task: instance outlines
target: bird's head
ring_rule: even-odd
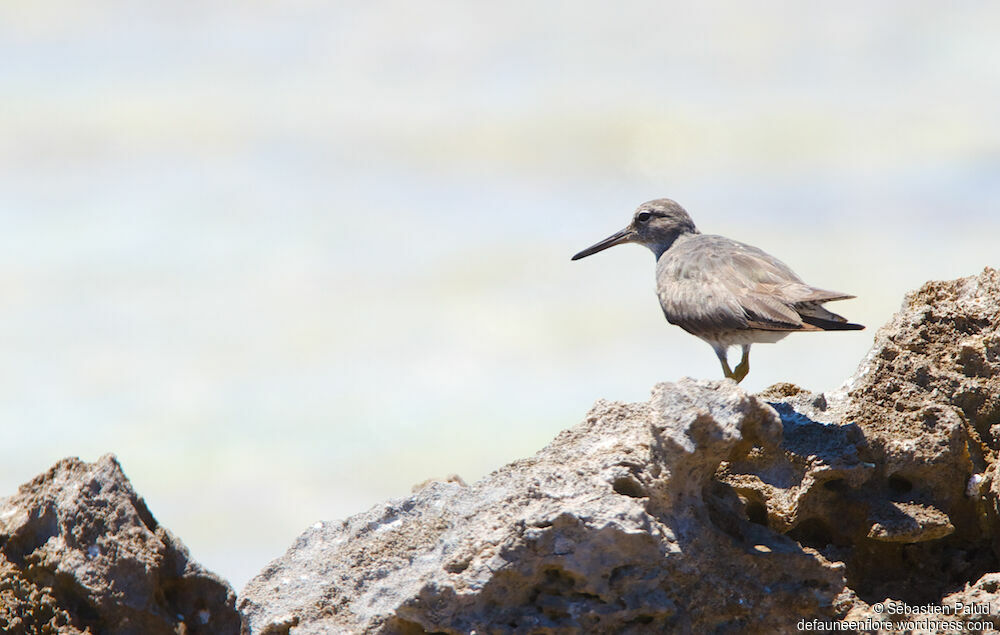
[[[688,214],[676,201],[664,198],[645,202],[637,208],[629,225],[620,231],[574,255],[571,260],[577,260],[616,245],[630,242],[642,244],[651,249],[657,257],[667,250],[680,235],[699,232]]]

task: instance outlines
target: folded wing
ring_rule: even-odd
[[[822,307],[822,303],[855,297],[848,294],[820,289],[807,285],[784,263],[757,248],[722,237],[698,234],[677,243],[661,257],[657,267],[658,296],[665,315],[669,321],[695,334],[707,331],[753,329],[780,331],[852,330],[863,328]]]

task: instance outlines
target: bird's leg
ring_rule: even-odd
[[[717,346],[713,345],[713,348],[722,366],[724,372],[724,376],[727,378],[735,379],[734,374],[729,365],[727,359],[727,348],[724,346]]]
[[[738,384],[745,378],[749,371],[749,356],[750,344],[746,344],[742,346],[742,355],[741,360],[733,372],[732,377]]]

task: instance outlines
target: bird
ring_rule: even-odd
[[[852,323],[821,306],[827,302],[850,299],[856,296],[809,286],[785,264],[759,248],[718,235],[701,234],[684,208],[672,199],[660,198],[643,203],[636,209],[629,226],[574,255],[575,261],[620,244],[636,243],[650,248],[656,259],[657,296],[667,321],[700,338],[712,347],[721,364],[725,377],[740,383],[749,373],[749,354],[752,343],[774,343],[794,332],[844,331],[865,329],[864,325]],[[730,367],[727,357],[728,348],[742,346],[742,358],[734,370]]]

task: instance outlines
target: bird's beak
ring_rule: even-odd
[[[574,255],[571,260],[577,260],[617,245],[632,241],[636,236],[630,226],[587,248]]]

